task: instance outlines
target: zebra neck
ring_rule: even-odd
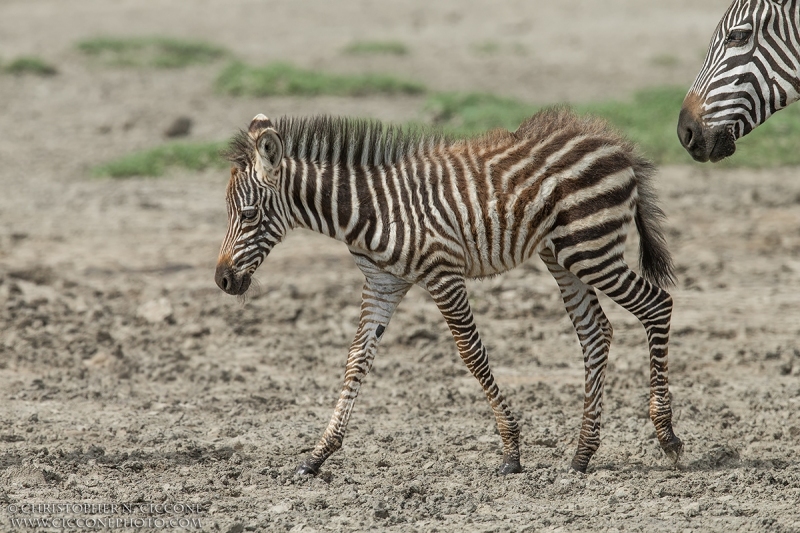
[[[294,159],[289,159],[283,187],[289,214],[295,227],[302,227],[332,237],[349,245],[360,246],[367,235],[371,238],[384,226],[381,216],[380,202],[376,203],[383,194],[375,191],[375,185],[381,186],[379,176],[391,171],[391,167],[349,166]]]

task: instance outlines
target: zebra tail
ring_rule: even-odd
[[[656,195],[651,180],[656,170],[654,165],[645,159],[637,157],[633,166],[637,182],[638,194],[638,200],[635,218],[636,225],[640,238],[640,255],[639,260],[641,273],[647,279],[658,286],[664,288],[675,284],[674,267],[661,224],[665,217],[664,212],[658,207]]]

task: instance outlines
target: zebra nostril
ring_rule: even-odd
[[[222,289],[227,291],[230,286],[230,279],[228,275],[226,275],[221,278]]]
[[[705,151],[706,143],[705,135],[702,126],[689,109],[685,108],[681,110],[678,124],[677,133],[681,144],[695,159],[699,161],[706,157]]]
[[[684,144],[687,148],[691,148],[694,135],[693,137],[693,132],[691,128],[687,128],[685,132],[684,139]]]

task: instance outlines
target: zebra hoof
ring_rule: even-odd
[[[671,439],[665,443],[662,443],[661,446],[664,451],[666,455],[673,463],[677,463],[682,453],[683,449],[683,443],[677,436],[673,435]]]
[[[584,474],[586,473],[588,466],[588,459],[576,456],[573,459],[570,466],[575,471]]]
[[[307,476],[305,475],[316,476],[319,472],[319,467],[316,467],[305,462],[302,462],[297,468],[295,473],[296,475]]]
[[[500,475],[505,475],[518,473],[522,473],[522,468],[519,460],[512,460],[508,461],[504,461],[497,470]]]

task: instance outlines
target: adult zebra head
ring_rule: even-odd
[[[800,0],[735,0],[721,20],[712,39],[703,65],[683,104],[678,125],[678,135],[682,144],[695,160],[716,162],[735,153],[735,140],[746,135],[776,112],[800,98]]]
[[[275,245],[281,241],[289,227],[284,212],[279,185],[285,168],[283,140],[266,116],[259,114],[252,121],[247,132],[242,131],[234,138],[226,155],[232,163],[231,176],[227,189],[226,200],[229,220],[227,233],[221,247],[216,270],[215,281],[222,290],[233,295],[243,295],[249,288],[253,274]]]

